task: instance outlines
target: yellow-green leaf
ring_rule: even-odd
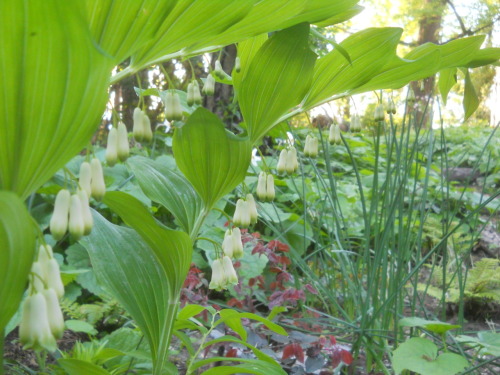
[[[35,249],[35,229],[32,224],[32,220],[23,202],[14,193],[5,191],[0,191],[0,302],[0,334],[11,318],[17,310],[27,283],[27,280],[33,260]]]
[[[249,141],[226,131],[218,117],[200,106],[190,117],[184,126],[175,130],[173,141],[173,151],[178,167],[194,187],[203,200],[207,208],[211,208],[218,200],[237,186],[244,178],[250,162],[251,154],[251,145]]]

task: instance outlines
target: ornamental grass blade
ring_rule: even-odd
[[[173,151],[178,167],[196,190],[204,202],[207,209],[211,208],[217,201],[236,187],[245,177],[251,158],[251,145],[249,141],[226,131],[218,117],[207,110],[200,107],[190,116],[184,126],[175,130],[173,141]]]
[[[148,198],[155,202],[159,203],[169,210],[176,218],[184,231],[190,234],[194,228],[195,224],[203,209],[203,203],[199,195],[193,187],[180,172],[173,170],[158,162],[141,156],[135,156],[127,160],[127,164],[131,169],[135,176],[141,188]]]
[[[278,32],[263,44],[250,63],[250,65],[237,90],[241,111],[246,123],[250,140],[253,144],[263,137],[277,122],[280,117],[290,111],[294,106],[298,105],[309,88],[312,76],[316,55],[308,48],[309,24],[301,24],[291,28]]]
[[[140,236],[135,230],[111,224],[97,212],[93,213],[95,224],[91,234],[80,242],[88,250],[94,270],[99,281],[124,307],[133,318],[147,339],[151,349],[154,364],[153,375],[163,374],[168,365],[169,344],[177,310],[180,287],[186,272],[180,268],[185,267],[181,262],[177,264],[178,258],[175,254],[189,255],[190,262],[191,243],[189,238],[185,233],[166,230],[155,224],[141,210],[131,207],[130,213],[122,216],[142,231]],[[120,203],[120,196],[107,200],[113,205],[113,209],[121,212],[123,208],[115,209],[119,206],[131,203],[131,199],[123,199]],[[179,268],[176,274],[171,273],[165,262],[167,257],[171,257],[171,265]],[[156,247],[158,238],[165,240],[161,248],[153,250],[146,242],[152,242]],[[152,233],[153,239],[146,241],[141,235]],[[151,229],[143,228],[148,225],[152,225]],[[137,215],[137,219],[129,218],[133,215]],[[144,224],[138,224],[142,219]]]
[[[312,108],[329,100],[333,96],[346,92],[364,84],[380,71],[394,55],[402,32],[400,28],[370,28],[354,34],[340,43],[350,56],[352,63],[348,62],[336,48],[334,50],[318,60],[314,69],[313,81],[310,90],[305,99],[303,107],[307,109]]]
[[[24,2],[16,0],[5,0],[0,3],[0,69],[2,73],[0,95],[0,173],[0,189],[15,191],[24,199],[37,189],[87,144],[100,121],[107,98],[107,87],[112,66],[111,61],[96,49],[79,2],[47,1]]]
[[[3,330],[11,318],[17,310],[23,294],[34,257],[35,247],[35,229],[32,224],[32,220],[24,204],[17,195],[11,192],[4,191],[0,191],[0,302],[0,334],[3,334]]]
[[[110,0],[87,0],[86,4],[88,19],[92,33],[96,41],[103,50],[108,54],[113,56],[114,62],[118,64],[130,56],[147,43],[151,41],[166,18],[177,2],[176,0],[152,0],[132,1]]]

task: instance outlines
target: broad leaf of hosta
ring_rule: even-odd
[[[255,143],[267,133],[276,123],[279,118],[298,105],[309,88],[311,81],[316,55],[308,48],[309,24],[301,24],[276,33],[268,40],[267,40],[255,54],[245,75],[236,88],[241,110],[246,124],[251,142]]]
[[[123,61],[153,39],[154,36],[177,2],[177,0],[148,0],[134,1],[112,0],[86,0],[86,8],[88,16],[88,21],[93,35],[96,41],[105,52],[112,56],[115,62],[119,63]]]
[[[193,229],[198,218],[203,209],[203,203],[199,195],[193,187],[180,172],[171,169],[157,161],[152,160],[141,156],[135,156],[127,160],[127,163],[136,177],[136,179],[146,196],[155,202],[159,203],[169,210],[176,218],[179,222],[183,230],[190,234]]]
[[[304,108],[311,108],[326,101],[331,97],[365,84],[384,67],[387,62],[394,56],[402,31],[398,28],[370,28],[357,33],[347,38],[340,44],[349,55],[352,63],[346,60],[339,50],[335,49],[331,52],[317,61],[314,70],[313,82],[304,102]]]
[[[33,260],[35,249],[35,229],[32,224],[32,220],[23,202],[14,193],[5,191],[0,191],[0,302],[0,334],[3,334],[3,329],[17,310],[26,286],[28,276]]]
[[[65,1],[31,1],[5,0],[0,2],[0,70],[1,74],[0,109],[0,189],[11,190],[25,198],[47,180],[87,144],[100,121],[107,98],[107,86],[112,64],[95,46],[79,2]]]
[[[169,346],[170,338],[177,310],[179,293],[188,265],[179,257],[191,259],[191,242],[186,233],[167,230],[158,225],[146,210],[138,208],[134,198],[121,196],[107,197],[106,203],[136,230],[123,227],[112,224],[95,211],[93,214],[95,223],[91,234],[80,241],[89,252],[94,271],[99,281],[124,307],[133,318],[147,339],[151,349],[154,364],[153,375],[163,374],[168,364]],[[172,273],[171,266],[178,268]],[[126,210],[124,206],[128,206],[130,211]],[[153,238],[144,238],[149,235]]]
[[[131,71],[136,71],[155,62],[165,60],[167,55],[175,56],[192,55],[222,46],[238,42],[257,35],[286,28],[304,22],[326,25],[341,22],[357,14],[361,9],[357,4],[360,0],[345,0],[341,1],[321,0],[240,0],[236,1],[216,0],[187,0],[178,2],[160,28],[153,41],[137,52],[132,58]]]
[[[249,141],[236,136],[225,130],[224,126],[217,116],[205,109],[200,107],[190,116],[184,126],[175,130],[173,141],[173,151],[178,167],[196,190],[207,208],[211,208],[219,199],[232,190],[243,181],[250,162],[251,154],[251,145]]]

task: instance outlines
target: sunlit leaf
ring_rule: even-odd
[[[242,80],[237,92],[241,109],[248,131],[251,142],[255,143],[270,130],[280,117],[299,104],[309,87],[316,56],[308,47],[309,24],[301,24],[277,33],[265,42],[253,58],[246,74]]]
[[[159,28],[172,9],[176,4],[178,0],[153,0],[131,1],[109,0],[87,0],[86,2],[89,24],[93,35],[96,41],[103,50],[114,58],[115,63],[119,63],[123,61],[153,39]]]
[[[237,137],[225,130],[224,126],[216,116],[207,110],[200,107],[189,117],[185,125],[175,131],[173,139],[173,151],[179,168],[194,187],[204,201],[206,207],[210,208],[223,196],[235,188],[244,178],[250,162],[251,154],[251,146],[248,140]]]
[[[0,191],[0,302],[0,332],[2,332],[12,316],[16,313],[27,283],[28,276],[33,260],[35,249],[35,229],[32,224],[32,220],[23,202],[13,193],[4,191]]]
[[[305,99],[304,108],[311,108],[323,102],[333,96],[355,88],[366,83],[385,66],[394,54],[402,32],[400,28],[370,28],[357,33],[349,37],[340,43],[350,56],[352,63],[348,62],[336,48],[316,62],[311,88]]]
[[[189,233],[194,227],[195,223],[203,209],[203,203],[200,197],[193,187],[182,174],[156,161],[143,157],[137,156],[128,159],[127,163],[131,168],[141,188],[150,199],[161,204],[169,210],[177,219],[184,230]]]
[[[107,88],[112,62],[97,49],[89,31],[80,2],[40,1],[26,3],[15,0],[0,1],[0,70],[2,74],[2,88],[0,92],[0,135],[0,189],[13,190],[24,199],[39,187],[88,143],[101,118],[107,98]]]

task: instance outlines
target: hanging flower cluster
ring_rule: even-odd
[[[289,175],[293,173],[298,169],[299,164],[298,166],[297,152],[295,148],[292,146],[282,150],[279,156],[277,167],[278,173],[282,174],[286,172]]]
[[[148,143],[152,141],[153,135],[151,127],[151,123],[149,118],[146,113],[138,107],[134,109],[133,116],[133,133],[134,139],[138,142],[143,142]]]
[[[266,201],[270,202],[274,200],[275,196],[274,178],[272,174],[261,171],[259,175],[258,180],[256,191],[256,194],[259,200],[266,202]]]
[[[340,128],[337,124],[333,123],[330,127],[329,132],[329,143],[332,144],[336,144],[338,145],[342,143]]]
[[[107,145],[105,157],[108,165],[112,166],[116,164],[119,160],[123,162],[128,158],[130,151],[129,147],[128,134],[126,126],[123,122],[119,121],[117,128],[111,128],[108,134]]]
[[[311,135],[307,135],[305,142],[304,153],[305,157],[316,158],[318,154],[318,140],[315,136]]]
[[[64,320],[59,303],[59,299],[64,295],[64,287],[60,275],[59,266],[53,255],[52,249],[50,245],[40,245],[37,260],[33,263],[31,273],[30,284],[28,290],[29,295],[25,300],[23,304],[21,322],[19,328],[19,335],[21,343],[24,344],[24,348],[32,348],[35,350],[42,350],[55,351],[57,347],[56,340],[61,338],[64,332]]]

